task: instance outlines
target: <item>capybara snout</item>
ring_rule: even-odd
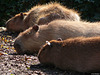
[[[14,47],[18,54],[22,54],[23,53],[21,49],[21,45],[16,41],[15,40]]]
[[[17,52],[17,54],[22,54],[20,55],[27,54],[31,54],[31,52],[27,49],[23,50],[25,51],[22,50],[23,48],[20,42],[19,41],[15,41],[14,46],[14,47]]]

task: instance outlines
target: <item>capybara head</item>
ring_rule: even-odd
[[[21,13],[19,14],[18,14],[11,18],[6,22],[6,26],[8,31],[17,31],[15,32],[19,31],[18,32],[22,31],[28,27],[24,26],[24,22],[23,21],[24,19],[27,15],[27,13]]]
[[[43,47],[39,50],[38,55],[39,61],[43,64],[52,64],[53,66],[53,62],[57,60],[54,58],[53,60],[53,56],[55,56],[56,52],[57,49],[55,49],[61,47],[58,45],[53,45],[53,41],[48,42],[47,40],[45,45],[43,45]],[[43,58],[46,57],[45,59]],[[57,55],[56,54],[56,56],[57,56]]]
[[[42,43],[40,42],[34,41],[36,40],[40,40],[36,37],[38,37],[38,33],[36,32],[40,29],[39,28],[37,25],[33,25],[35,26],[31,27],[23,32],[19,34],[19,35],[16,39],[14,45],[15,48],[18,54],[26,54],[24,53],[29,54],[33,54],[35,51],[36,49],[37,51],[37,46]],[[33,43],[30,42],[35,42]],[[33,49],[34,49],[34,50],[33,50]]]

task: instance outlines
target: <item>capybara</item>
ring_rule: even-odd
[[[51,22],[47,25],[41,25],[39,26],[35,25],[32,27],[31,27],[23,32],[19,34],[19,35],[16,39],[14,45],[15,48],[18,53],[21,54],[27,53],[32,54],[36,52],[38,52],[41,47],[45,42],[46,40],[51,41],[49,40],[54,40],[58,38],[62,38],[62,40],[73,37],[85,36],[87,37],[96,36],[100,36],[100,25],[99,25],[100,23],[96,22],[97,23],[93,23],[78,21],[73,21],[59,20],[55,20]]]
[[[80,72],[100,72],[100,37],[78,37],[76,38],[72,38],[61,41],[52,40],[44,45],[39,51],[38,56],[40,63],[48,65],[49,64],[51,64],[63,70],[72,70]]]
[[[70,9],[69,9],[58,3],[54,2],[54,3],[45,4],[43,5],[39,5],[35,6],[29,10],[30,11],[23,13],[25,14],[22,13],[15,16],[7,21],[6,24],[8,31],[14,31],[19,32],[24,30],[30,27],[31,26],[35,25],[36,24],[41,25],[42,24],[46,24],[53,20],[58,19],[59,19],[74,20],[72,21],[76,20],[79,21],[80,19],[79,13],[77,13],[77,11]]]

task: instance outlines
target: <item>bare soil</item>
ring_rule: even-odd
[[[29,55],[23,54],[25,55],[19,55],[17,54],[15,49],[14,48],[13,43],[14,45],[14,38],[18,35],[17,33],[13,33],[2,30],[5,28],[1,28],[0,31],[0,75],[100,75],[100,73],[83,73],[71,71],[63,71],[53,66],[45,66],[41,64],[40,63],[36,55]]]

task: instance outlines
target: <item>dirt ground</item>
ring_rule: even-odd
[[[5,31],[2,31],[6,29],[2,27],[1,29],[0,27],[0,75],[100,75],[100,73],[82,73],[70,71],[63,71],[53,66],[45,66],[41,64],[40,63],[37,57],[35,56],[37,55],[25,55],[27,54],[22,55],[18,55],[16,52],[16,51],[13,46],[14,42],[14,38],[17,36],[17,32],[16,34],[14,33],[9,32]]]

